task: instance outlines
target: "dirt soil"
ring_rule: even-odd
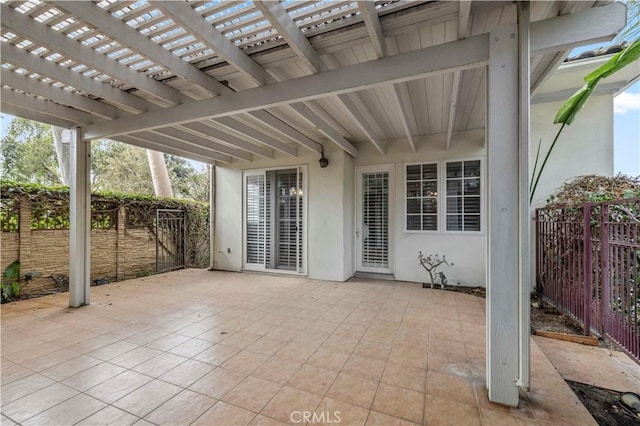
[[[532,298],[532,304],[537,304],[539,308],[532,306],[530,310],[531,312],[531,326],[532,330],[537,330],[564,333],[570,334],[583,335],[583,328],[571,318],[564,314],[554,307],[533,296]]]
[[[615,391],[573,381],[566,380],[567,383],[600,426],[636,426],[640,424],[640,418],[634,416],[622,406],[619,400],[621,393]]]
[[[486,298],[486,289],[483,287],[469,287],[461,286],[445,285],[443,288],[444,290],[449,291],[459,292],[476,296],[482,298]],[[439,288],[439,286],[435,286],[434,288]]]

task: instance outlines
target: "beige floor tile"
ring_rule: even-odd
[[[66,362],[72,359],[77,358],[80,354],[74,351],[66,349],[62,349],[57,351],[50,353],[45,356],[38,355],[25,361],[20,363],[24,367],[28,368],[37,372],[41,372],[49,368]]]
[[[584,425],[594,425],[595,421],[590,414],[574,394],[567,394],[563,396],[557,396],[539,395],[531,392],[528,396],[533,408],[536,420],[548,422],[561,422],[564,424],[573,426]]]
[[[218,367],[190,386],[189,389],[209,396],[218,399],[220,399],[247,377],[247,374],[220,367]]]
[[[243,349],[247,348],[248,346],[256,341],[262,337],[262,335],[248,332],[244,331],[239,331],[231,336],[225,340],[225,345],[237,347]]]
[[[7,417],[1,414],[0,415],[0,425],[5,426],[17,426],[19,425]]]
[[[62,381],[62,383],[81,391],[85,391],[126,371],[124,368],[110,363],[104,362],[72,376]]]
[[[244,350],[243,351],[224,362],[222,366],[229,369],[242,372],[247,374],[251,373],[263,364],[269,359],[268,355],[261,354]]]
[[[132,369],[135,371],[156,378],[176,367],[186,361],[188,359],[183,357],[169,353],[161,353],[161,354],[140,364]]]
[[[319,349],[308,359],[307,364],[326,369],[340,371],[343,367],[350,356],[349,352],[344,352],[331,348],[323,347]]]
[[[137,417],[112,406],[108,406],[95,413],[78,423],[77,426],[111,426],[115,425],[122,426],[129,426],[139,420]]]
[[[83,394],[79,394],[37,415],[22,423],[25,426],[58,425],[72,425],[102,409],[108,405],[103,402]]]
[[[339,424],[359,426],[365,424],[370,410],[364,408],[329,398],[324,398],[312,414],[311,424],[318,425],[334,425]]]
[[[480,414],[477,406],[449,399],[441,398],[431,395],[427,395],[425,403],[425,425],[437,425],[450,426],[467,425],[471,426],[476,425],[481,426]]]
[[[0,375],[1,379],[1,384],[4,385],[23,378],[35,373],[31,370],[23,367],[18,364],[3,358],[0,364],[1,371]]]
[[[337,376],[338,372],[334,370],[329,370],[306,364],[304,364],[289,380],[286,384],[292,387],[324,396],[331,386]]]
[[[218,366],[222,365],[226,361],[241,351],[241,349],[234,347],[230,346],[226,346],[223,344],[216,344],[210,348],[203,351],[193,358],[196,360]]]
[[[51,385],[56,382],[50,378],[40,374],[35,373],[28,376],[10,383],[1,387],[1,401],[3,405],[23,397]]]
[[[367,420],[366,425],[377,426],[413,426],[417,424],[400,418],[391,416],[387,414],[382,413],[371,410]]]
[[[156,425],[143,419],[141,419],[134,423],[134,426],[156,426]]]
[[[317,407],[322,399],[321,396],[293,388],[285,385],[275,396],[263,410],[260,414],[279,420],[286,423],[291,423],[296,421],[291,416],[298,412],[302,412],[306,411],[313,412]]]
[[[101,400],[111,404],[112,403],[150,382],[153,378],[133,371],[127,370],[121,374],[106,381],[86,391],[87,394]]]
[[[89,353],[88,355],[99,359],[104,361],[108,361],[118,356],[133,350],[137,348],[139,345],[135,343],[124,340],[122,340],[108,345]]]
[[[181,387],[187,388],[205,375],[214,370],[216,367],[212,365],[191,359],[190,359],[165,373],[158,378]]]
[[[72,398],[76,391],[46,382],[19,382],[34,373],[27,365],[83,392],[100,394],[109,401],[116,395],[136,406],[150,403],[150,411],[177,395],[157,389],[140,390],[153,378],[139,375],[145,379],[137,383],[135,373],[111,362],[116,362],[130,369],[146,364],[147,374],[161,375],[163,384],[181,393],[186,386],[203,388],[190,390],[217,399],[232,391],[234,397],[251,399],[252,392],[234,391],[254,366],[239,355],[244,350],[267,358],[250,376],[287,385],[264,407],[281,413],[280,419],[266,413],[257,414],[229,403],[217,402],[200,421],[209,425],[208,418],[239,418],[239,423],[272,424],[276,422],[290,423],[291,406],[311,407],[317,412],[326,407],[314,407],[322,400],[361,407],[357,403],[345,399],[366,396],[366,392],[346,392],[345,376],[374,378],[379,374],[374,366],[387,361],[379,389],[375,379],[373,389],[383,396],[387,385],[399,388],[392,396],[373,400],[393,406],[404,392],[429,390],[422,402],[426,410],[425,423],[432,424],[437,417],[468,418],[477,423],[469,408],[479,404],[484,424],[525,424],[534,420],[540,424],[593,424],[593,420],[555,369],[572,365],[569,360],[598,368],[574,369],[585,373],[585,380],[611,379],[620,386],[622,373],[638,381],[637,367],[608,354],[592,365],[586,347],[577,347],[554,366],[532,340],[532,391],[515,410],[489,403],[484,388],[484,300],[468,295],[419,288],[415,284],[355,279],[343,284],[288,277],[187,270],[92,288],[92,305],[67,313],[68,297],[62,294],[2,306],[2,392],[5,406],[19,414],[20,420],[3,416],[2,423],[25,421]],[[119,424],[151,424],[111,405],[86,418],[98,424],[111,420]],[[368,413],[368,424],[408,424],[405,420],[375,410]],[[299,393],[293,404],[282,404],[287,398],[286,389]],[[225,363],[245,372],[216,367]],[[106,385],[102,384],[127,371],[127,375]],[[94,365],[92,358],[113,361]],[[150,361],[161,361],[157,371]],[[177,359],[185,362],[176,366],[171,361]],[[431,378],[424,381],[426,366]],[[334,391],[340,398],[326,394]],[[349,422],[362,423],[358,418]]]
[[[226,403],[222,401],[219,401],[195,421],[192,426],[232,425],[236,426],[248,425],[256,415],[255,413]]]
[[[354,350],[353,354],[369,358],[377,359],[386,361],[388,358],[391,351],[392,345],[371,341],[361,341]]]
[[[249,376],[223,397],[222,400],[242,408],[258,413],[262,410],[265,406],[282,387],[281,384]]]
[[[387,384],[409,389],[417,391],[424,392],[425,388],[427,374],[426,370],[392,362],[388,362],[385,367],[385,369],[380,382]]]
[[[511,415],[503,410],[494,410],[483,407],[480,408],[480,413],[483,425],[500,426],[530,426],[538,424],[549,424],[547,423],[543,423]],[[563,423],[550,423],[553,424],[571,424],[562,422]]]
[[[151,348],[163,351],[167,351],[181,344],[186,342],[192,338],[186,336],[172,333],[155,340],[146,344],[145,346]]]
[[[75,390],[59,383],[52,384],[52,385],[29,394],[19,399],[13,401],[2,406],[2,413],[17,422],[21,423],[30,418],[73,397],[79,393]]]
[[[275,419],[258,414],[249,424],[251,426],[282,426],[287,424]]]
[[[254,371],[250,374],[253,376],[274,382],[284,384],[297,372],[302,365],[303,364],[274,357],[268,360]]]
[[[446,399],[450,399],[469,404],[476,405],[476,399],[472,380],[461,377],[444,374],[433,371],[428,371],[427,376],[426,389],[426,393]]]
[[[194,338],[177,346],[167,351],[173,354],[181,356],[187,358],[191,358],[197,355],[207,349],[213,346],[214,343]]]
[[[428,353],[421,349],[417,348],[401,346],[394,346],[391,351],[388,361],[417,368],[426,369],[427,365]]]
[[[267,355],[273,355],[285,346],[287,342],[285,341],[266,336],[264,336],[248,345],[246,349],[252,352],[255,352]]]
[[[168,425],[189,424],[199,417],[218,401],[214,399],[188,390],[184,390],[166,402],[146,416],[144,419],[158,425]]]
[[[142,418],[180,392],[181,388],[163,381],[157,380],[153,380],[116,401],[112,405],[123,410]]]
[[[87,369],[102,363],[103,362],[95,358],[84,355],[72,359],[42,371],[43,374],[55,380],[60,381]]]
[[[424,393],[385,384],[380,384],[373,405],[373,410],[385,413],[397,417],[417,423],[422,423],[423,419],[424,403]]]
[[[371,406],[378,387],[378,382],[365,379],[344,373],[340,373],[336,378],[326,395],[327,397],[363,407],[369,409]]]
[[[162,352],[159,350],[142,346],[126,353],[118,356],[109,361],[110,362],[128,369],[135,367],[140,364],[161,354]]]
[[[369,358],[356,355],[351,355],[351,356],[343,367],[342,372],[374,381],[379,381],[381,378],[387,362],[373,358]]]
[[[303,345],[291,343],[288,343],[280,349],[274,356],[278,358],[300,363],[304,363],[316,352],[316,348],[312,347],[306,347]]]

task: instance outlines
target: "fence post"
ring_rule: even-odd
[[[583,246],[584,250],[583,261],[584,291],[583,307],[584,311],[584,335],[590,335],[591,325],[591,313],[592,291],[592,251],[591,228],[591,217],[592,205],[587,203],[583,207]]]
[[[601,333],[603,337],[607,331],[607,327],[610,313],[609,310],[610,299],[609,292],[609,261],[610,257],[609,248],[609,215],[608,204],[603,203],[601,206],[601,268],[601,289],[602,293],[601,304],[601,318],[602,328]]]
[[[125,226],[126,214],[124,205],[118,208],[117,223],[117,227],[116,234],[117,232],[116,253],[116,282],[124,279],[126,274],[125,273],[126,270],[125,265],[126,259],[125,246]]]
[[[30,199],[25,196],[21,196],[19,202],[19,223],[18,227],[19,239],[19,253],[18,257],[20,262],[20,268],[22,275],[31,270],[32,269],[31,242],[32,232],[31,228],[32,214],[32,208]]]

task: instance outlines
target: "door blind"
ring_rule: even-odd
[[[298,199],[300,195],[297,183],[297,170],[285,170],[276,172],[278,217],[276,226],[277,238],[276,243],[277,259],[276,268],[296,270],[298,246]]]
[[[266,219],[265,196],[265,175],[247,175],[246,181],[246,263],[253,264],[265,264],[266,260]]]
[[[388,227],[389,215],[388,197],[389,195],[389,172],[376,172],[374,173],[363,173],[362,178],[362,198],[363,202],[362,209],[362,237],[362,266],[374,268],[389,268],[389,231]]]
[[[298,169],[271,170],[260,174],[246,175],[246,264],[262,265],[268,269],[281,269],[303,271],[303,245],[302,229],[304,201],[302,171]]]

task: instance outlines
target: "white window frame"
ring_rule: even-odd
[[[307,165],[292,165],[288,166],[272,167],[267,168],[243,170],[242,173],[242,235],[242,269],[249,271],[261,271],[280,274],[291,275],[307,275],[308,255],[308,206],[309,202],[308,181],[308,169]],[[290,169],[298,169],[302,174],[302,189],[303,193],[302,214],[302,246],[301,267],[296,271],[288,270],[267,268],[264,264],[248,264],[246,261],[247,227],[246,216],[247,209],[246,184],[246,176],[257,175],[264,175],[266,180],[266,171],[288,170]]]
[[[354,193],[355,211],[353,217],[355,222],[353,239],[354,255],[353,262],[355,272],[385,273],[393,274],[396,268],[395,261],[395,215],[398,209],[392,208],[396,200],[396,189],[396,167],[395,163],[387,163],[377,165],[355,166]],[[389,207],[388,230],[389,234],[388,245],[388,256],[389,266],[387,269],[379,268],[372,268],[360,267],[360,249],[361,240],[356,234],[362,235],[362,230],[360,225],[362,221],[361,215],[362,207],[362,183],[361,174],[369,172],[385,172],[389,172]]]
[[[485,215],[486,195],[486,182],[484,165],[485,161],[482,157],[464,157],[466,158],[454,159],[450,159],[442,160],[443,165],[441,173],[442,179],[442,211],[441,226],[442,232],[446,234],[469,235],[484,235],[485,231],[485,226],[486,220]],[[447,178],[446,171],[448,163],[463,162],[471,162],[473,161],[479,161],[480,165],[480,219],[480,230],[476,231],[468,231],[464,230],[460,231],[454,230],[447,230],[446,226],[447,214],[447,198],[446,189]]]
[[[446,159],[431,161],[402,162],[403,170],[403,203],[401,209],[403,216],[403,234],[444,234],[467,235],[484,235],[486,231],[486,187],[485,164],[485,157],[473,156],[475,157],[469,157]],[[446,169],[448,163],[462,162],[470,162],[473,161],[480,161],[480,231],[454,231],[446,229],[447,209],[446,202],[447,204],[446,183],[447,182]],[[438,230],[407,230],[407,208],[406,204],[407,196],[407,171],[405,167],[415,165],[423,165],[425,164],[437,164],[438,168],[438,208],[437,212],[438,220]]]
[[[409,234],[438,234],[442,232],[441,215],[441,208],[442,180],[441,173],[442,165],[440,161],[425,161],[423,162],[413,162],[403,163],[403,187],[404,191],[403,196],[403,205],[402,209],[403,215],[403,232]],[[409,230],[407,218],[408,214],[407,209],[408,190],[407,185],[407,167],[417,165],[429,165],[434,163],[437,167],[437,189],[438,195],[436,196],[437,204],[436,218],[437,222],[437,230]]]

